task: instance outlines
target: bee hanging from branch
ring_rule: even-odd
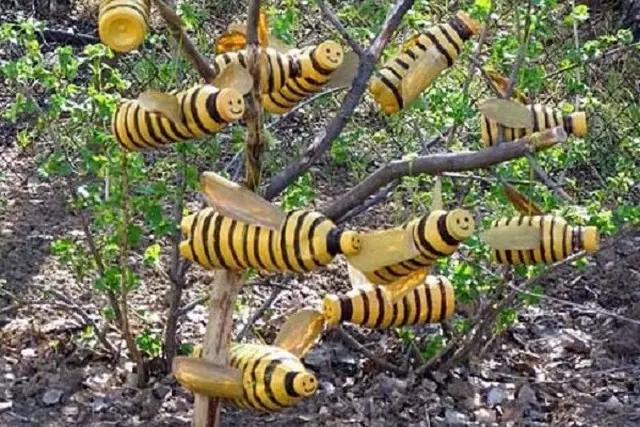
[[[375,100],[386,114],[394,114],[413,103],[417,98],[443,71],[452,66],[462,50],[464,43],[478,32],[478,24],[465,13],[460,10],[448,23],[435,26],[426,30],[424,34],[417,34],[405,43],[401,52],[387,61],[384,65],[372,78],[369,86],[369,90]]]
[[[172,143],[200,138],[221,131],[229,123],[241,119],[244,113],[244,99],[238,91],[231,88],[219,89],[211,85],[199,85],[181,92],[163,93],[155,91],[147,91],[141,94],[138,99],[125,101],[116,110],[112,118],[112,131],[121,146],[127,150],[136,151],[162,147]]]
[[[172,372],[179,383],[190,391],[207,396],[225,399],[228,404],[239,408],[264,412],[274,412],[297,405],[303,398],[312,396],[317,390],[318,382],[314,374],[308,371],[299,360],[310,347],[313,342],[305,342],[305,337],[300,335],[291,336],[292,328],[282,328],[273,345],[245,344],[230,343],[228,365],[220,365],[195,357],[176,357],[173,363]]]
[[[116,52],[128,52],[136,49],[141,45],[149,29],[149,22],[150,0],[102,0],[99,7],[98,28],[100,41]]]

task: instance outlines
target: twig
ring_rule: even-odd
[[[316,0],[317,3],[326,19],[330,21],[346,42],[351,48],[355,52],[361,57],[364,55],[364,51],[360,45],[352,38],[346,29],[335,14],[328,6],[324,0]]]
[[[323,214],[332,219],[339,218],[374,193],[380,188],[397,178],[422,174],[437,174],[445,172],[464,171],[484,168],[524,156],[531,151],[533,140],[537,139],[535,134],[515,141],[499,144],[479,151],[473,152],[438,153],[407,160],[390,162],[379,169],[353,188],[344,196],[336,202],[323,209]],[[551,145],[564,141],[567,136],[565,131],[558,127],[543,132],[539,134],[540,141],[545,141]]]
[[[610,48],[604,51],[598,53],[592,57],[586,59],[581,61],[564,67],[554,71],[546,75],[544,79],[551,79],[561,74],[579,67],[583,66],[601,59],[604,59],[617,53],[623,52],[627,50],[635,48],[640,47],[640,42],[636,42],[634,43]]]
[[[381,358],[375,355],[372,351],[368,350],[365,346],[360,343],[341,326],[336,329],[342,340],[348,345],[354,349],[359,351],[378,365],[383,368],[398,375],[402,375],[403,376],[407,374],[407,369],[404,369]]]
[[[281,193],[284,189],[310,168],[331,146],[334,140],[341,132],[358,104],[360,99],[367,87],[368,81],[384,48],[405,14],[411,7],[415,0],[399,0],[395,5],[385,21],[380,32],[360,58],[360,62],[357,74],[349,91],[342,102],[342,108],[335,115],[327,127],[318,133],[311,144],[305,149],[303,155],[296,161],[272,178],[265,190],[264,194],[266,199],[271,200]]]
[[[264,301],[262,305],[255,311],[236,338],[236,341],[239,342],[243,340],[249,329],[263,314],[273,303],[277,298],[282,291],[283,290],[279,288],[275,288],[272,292],[268,299]]]

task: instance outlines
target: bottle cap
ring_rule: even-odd
[[[598,250],[600,245],[600,238],[598,230],[595,226],[589,226],[583,228],[583,236],[584,250],[588,253],[592,253]]]
[[[146,16],[142,14],[141,10],[146,10],[144,3],[130,0],[122,2],[122,6],[118,5],[112,7],[100,15],[99,22],[99,33],[101,41],[112,49],[119,52],[128,52],[137,48],[143,41],[148,29],[146,21]],[[132,7],[128,6],[130,2]]]
[[[588,127],[587,124],[586,112],[577,112],[572,114],[571,115],[573,136],[574,135],[578,137],[582,137],[586,135]]]
[[[466,12],[462,11],[458,11],[455,16],[462,21],[472,33],[473,34],[477,34],[479,29],[479,24],[469,16]]]

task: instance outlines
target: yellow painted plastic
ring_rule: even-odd
[[[323,311],[327,324],[336,325],[345,322],[352,323],[371,328],[384,328],[441,322],[453,314],[455,310],[455,298],[453,286],[449,280],[442,276],[427,276],[425,283],[416,287],[394,303],[382,289],[382,285],[368,289],[355,289],[343,295],[326,295],[323,300]]]
[[[142,43],[148,30],[149,0],[103,0],[100,5],[98,26],[101,41],[112,49],[119,52],[129,52],[139,47]]]
[[[497,263],[514,265],[521,264],[551,264],[562,260],[574,253],[582,250],[593,252],[599,248],[599,233],[595,227],[570,226],[563,218],[550,215],[544,216],[522,216],[492,221],[491,228],[518,225],[537,227],[540,231],[540,242],[538,246],[529,250],[492,250],[492,260]]]
[[[228,88],[220,90],[210,85],[199,85],[189,89],[175,94],[182,108],[183,123],[174,122],[158,113],[150,112],[142,108],[136,100],[128,100],[118,106],[112,118],[112,131],[116,138],[123,148],[132,151],[138,151],[163,147],[170,143],[200,138],[218,132],[226,127],[227,123],[239,120],[244,115],[244,101],[240,93],[233,89]]]
[[[560,110],[555,110],[547,106],[540,104],[534,104],[532,108],[531,104],[526,107],[530,110],[534,108],[534,115],[535,119],[533,128],[504,128],[504,137],[505,141],[511,141],[547,129],[560,126],[564,128],[567,133],[580,137],[586,136],[588,129],[586,113],[582,112],[578,112],[567,115],[563,115]],[[497,122],[481,115],[480,117],[481,125],[481,137],[484,147],[488,147],[494,145],[498,142],[499,134],[499,130]]]
[[[423,34],[413,37],[400,53],[387,61],[371,80],[369,90],[375,100],[386,114],[394,114],[411,104],[446,69],[452,66],[463,48],[463,44],[477,32],[477,24],[463,12],[459,12],[449,23],[431,27]]]
[[[230,399],[239,398],[242,396],[242,376],[240,371],[226,366],[220,366],[200,358],[190,357],[176,357],[173,362],[172,371],[177,381],[190,391],[196,393]]]
[[[352,253],[358,250],[359,237],[356,233],[339,230],[334,223],[318,212],[299,210],[289,212],[279,231],[243,222],[221,215],[212,208],[205,208],[196,214],[184,218],[180,227],[187,238],[180,245],[180,251],[182,256],[207,268],[237,269],[253,268],[261,271],[276,272],[307,272],[330,263],[337,253]]]
[[[475,231],[475,222],[472,216],[468,211],[460,209],[449,211],[434,211],[427,215],[415,219],[404,225],[404,227],[410,229],[416,246],[420,254],[411,259],[383,267],[375,271],[365,272],[367,279],[375,284],[381,284],[390,283],[414,271],[426,268],[432,265],[437,259],[451,255],[457,250],[459,243],[469,237]]]
[[[307,48],[302,51],[298,58],[299,76],[289,77],[283,86],[278,90],[266,92],[263,96],[263,106],[269,113],[282,114],[288,111],[301,101],[320,91],[331,77],[332,73],[338,69],[343,63],[344,53],[342,48],[338,43],[331,41],[326,41],[317,46]]]

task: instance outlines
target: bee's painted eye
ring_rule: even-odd
[[[328,48],[325,49],[325,50],[327,54],[331,53],[331,50]]]
[[[233,105],[233,101],[231,100],[229,100],[228,103],[229,106],[232,106]]]

